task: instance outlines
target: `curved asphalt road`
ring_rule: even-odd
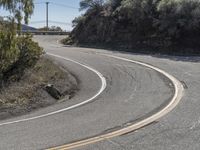
[[[104,133],[126,126],[131,122],[154,112],[171,99],[173,95],[173,88],[170,82],[164,77],[152,70],[132,63],[118,60],[113,58],[108,58],[97,53],[105,53],[124,57],[149,63],[159,67],[175,76],[179,79],[184,81],[187,89],[184,98],[175,110],[161,119],[156,123],[132,133],[80,148],[81,149],[173,149],[195,149],[200,147],[200,130],[200,121],[199,117],[200,111],[199,107],[200,105],[199,94],[200,82],[200,63],[180,62],[148,56],[133,55],[116,53],[106,51],[91,49],[72,48],[59,45],[56,41],[63,37],[51,36],[39,36],[34,38],[44,47],[46,51],[60,56],[69,58],[88,65],[102,73],[107,82],[107,86],[103,93],[94,101],[88,104],[78,108],[53,115],[28,121],[5,125],[0,126],[0,149],[43,149],[61,145],[85,138]],[[51,106],[24,116],[7,120],[1,121],[0,124],[11,121],[19,120],[36,116],[68,107],[88,99],[95,95],[101,87],[101,80],[95,73],[75,63],[58,58],[54,58],[58,64],[68,67],[68,70],[77,75],[80,81],[80,90],[72,100]]]

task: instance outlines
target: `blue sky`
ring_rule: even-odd
[[[46,26],[45,22],[39,22],[41,21],[45,21],[46,19],[46,6],[45,2],[50,2],[49,7],[49,19],[50,21],[54,21],[54,23],[52,22],[49,22],[49,26],[50,26],[54,25],[59,26],[66,30],[71,30],[72,28],[70,24],[74,18],[82,14],[84,12],[80,12],[79,9],[79,4],[80,0],[34,0],[35,4],[35,8],[34,13],[29,22],[30,22],[29,25],[35,27],[42,27]],[[9,13],[4,10],[1,7],[0,10],[0,15],[3,16],[9,15]],[[59,22],[57,23],[55,23],[55,22]]]

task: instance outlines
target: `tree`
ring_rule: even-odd
[[[51,26],[49,30],[52,31],[62,32],[63,31],[61,27],[57,26]]]
[[[102,7],[104,3],[104,0],[82,0],[80,3],[80,10],[96,9],[98,9]]]
[[[159,13],[159,17],[155,24],[161,34],[166,37],[170,37],[175,40],[179,38],[183,35],[187,33],[192,34],[199,34],[200,18],[200,1],[198,0],[175,0],[177,1],[171,0],[161,0],[158,5],[157,9]]]
[[[33,12],[34,7],[33,0],[0,0],[0,6],[11,13],[11,16],[7,18],[9,19],[6,21],[2,20],[0,23],[0,83],[1,81],[0,87],[3,85],[4,81],[10,77],[10,75],[16,75],[18,74],[20,78],[22,76],[17,73],[23,73],[24,70],[29,67],[33,66],[39,58],[43,51],[39,46],[38,44],[32,41],[32,37],[28,35],[20,36],[16,36],[17,30],[15,29],[21,30],[21,23],[23,19],[27,25],[29,18]]]
[[[40,31],[53,31],[62,32],[63,31],[61,27],[57,26],[52,26],[47,29],[47,27],[43,27],[38,29]]]
[[[28,24],[28,20],[32,14],[33,13],[34,5],[33,0],[0,0],[0,7],[2,7],[6,10],[8,10],[12,15],[13,13],[13,19],[15,19],[17,21],[18,25],[18,29],[21,29],[21,21],[24,20],[25,24]]]
[[[107,5],[112,6],[110,7],[114,10],[122,4],[120,3],[124,0],[109,0],[107,3]]]
[[[156,5],[158,0],[122,0],[121,5],[117,8],[117,12],[116,13],[122,24],[124,24],[129,27],[129,29],[132,33],[132,35],[138,36],[142,37],[147,36],[153,32],[154,30],[152,24],[157,14],[156,13]]]
[[[103,0],[82,0],[80,3],[80,10],[86,10],[84,14],[73,21],[74,28],[71,34],[71,39],[77,43],[96,43],[103,44],[107,43],[110,44],[117,43],[127,45],[130,47],[137,45],[145,46],[149,46],[153,48],[167,48],[171,47],[172,49],[177,46],[186,45],[183,47],[194,47],[195,44],[199,49],[200,31],[200,0]]]

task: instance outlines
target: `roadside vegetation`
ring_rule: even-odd
[[[114,48],[119,47],[137,52],[143,51],[144,52],[151,52],[173,54],[200,54],[199,46],[200,47],[199,39],[200,40],[200,0],[82,0],[80,3],[80,10],[85,10],[85,13],[79,17],[75,18],[73,22],[74,28],[69,38],[62,41],[66,44],[91,45],[109,46]]]
[[[68,72],[60,68],[50,59],[43,55],[44,53],[43,48],[39,47],[38,43],[34,42],[31,35],[25,34],[27,35],[21,35],[21,25],[22,19],[27,24],[29,19],[33,12],[34,7],[33,0],[0,0],[0,7],[1,7],[10,12],[11,16],[6,17],[6,19],[0,22],[0,119],[4,119],[10,117],[23,114],[39,108],[47,106],[54,103],[63,98],[70,99],[74,94],[77,89],[77,83],[75,78]],[[55,92],[53,91],[59,92],[59,97],[54,98]],[[46,88],[48,84],[51,84],[51,88],[49,85],[49,92]]]
[[[0,22],[0,82],[1,82],[0,86],[3,87],[4,83],[11,79],[9,78],[15,76],[17,77],[12,79],[17,81],[21,76],[26,68],[27,68],[31,67],[35,65],[37,61],[43,53],[43,49],[39,47],[40,46],[36,43],[32,41],[32,37],[29,35],[21,35],[20,31],[21,29],[21,23],[23,19],[25,23],[28,23],[28,19],[31,15],[33,12],[34,5],[32,0],[28,1],[24,0],[17,0],[13,1],[1,0],[0,3],[0,7],[2,7],[10,12],[12,14],[4,21]]]
[[[74,95],[77,90],[77,83],[76,78],[69,73],[58,67],[59,66],[46,56],[42,56],[32,68],[26,69],[18,82],[14,81],[9,81],[11,82],[5,84],[3,88],[0,89],[0,119],[4,119],[27,113],[59,102],[64,98],[67,100],[74,96]],[[62,95],[61,95],[60,99],[56,99],[51,96],[45,89],[48,84],[52,84]],[[14,77],[15,78],[16,73]]]
[[[50,31],[63,32],[62,28],[58,26],[52,26],[48,28],[47,27],[43,27],[38,29],[40,31]]]

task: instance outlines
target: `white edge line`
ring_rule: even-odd
[[[98,136],[90,138],[83,140],[78,141],[73,143],[70,143],[56,147],[48,149],[50,150],[65,149],[72,149],[86,145],[87,145],[108,139],[136,130],[145,126],[157,120],[165,115],[174,109],[180,101],[183,95],[184,90],[183,86],[180,82],[179,80],[178,80],[173,76],[166,72],[165,71],[153,66],[139,61],[135,61],[130,59],[125,58],[111,55],[107,54],[100,54],[100,55],[109,57],[134,63],[145,67],[150,68],[162,74],[168,78],[169,79],[170,79],[174,86],[174,95],[170,102],[161,110],[157,112],[151,116],[146,118],[127,127],[111,132]]]
[[[147,67],[152,69],[162,74],[169,79],[170,79],[170,80],[173,84],[174,88],[175,92],[174,90],[174,95],[172,99],[165,108],[160,111],[156,113],[150,117],[144,120],[143,119],[143,124],[146,120],[146,123],[148,119],[150,120],[154,120],[154,121],[158,119],[166,114],[175,108],[176,106],[180,101],[183,95],[184,89],[182,83],[177,79],[173,76],[166,72],[165,71],[153,66],[139,61],[135,61],[130,59],[120,57],[106,54],[100,54],[108,57],[110,57],[122,60],[129,62],[130,62]],[[139,124],[141,124],[142,122],[142,121],[138,123]],[[147,124],[148,124],[151,122],[149,121]]]
[[[45,53],[47,54],[51,56],[52,56],[63,59],[67,61],[70,61],[84,67],[98,75],[98,76],[101,80],[101,87],[97,94],[96,94],[92,97],[89,99],[77,104],[71,106],[66,108],[55,111],[45,114],[37,116],[24,119],[8,122],[2,123],[1,122],[0,126],[14,124],[14,123],[18,123],[28,121],[37,119],[53,115],[67,111],[84,105],[90,102],[91,102],[99,96],[105,89],[107,85],[105,77],[98,71],[86,65],[71,59],[67,58],[57,55],[49,53]]]

